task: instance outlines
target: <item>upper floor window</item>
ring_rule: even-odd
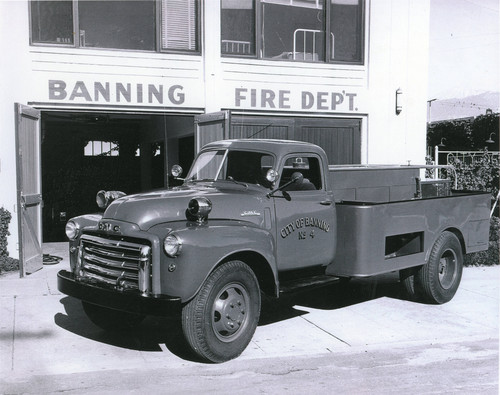
[[[155,1],[78,1],[78,18],[79,24],[80,46],[85,47],[142,50],[151,51],[155,50]]]
[[[161,0],[162,18],[162,22],[161,37],[163,49],[172,49],[192,51],[199,51],[199,0]]]
[[[150,51],[180,51],[199,52],[199,0],[165,0],[113,1],[109,0],[99,1],[68,0],[58,1],[31,0],[31,43],[36,44],[45,44],[84,47]]]
[[[224,55],[257,57],[263,59],[359,64],[363,63],[363,45],[364,29],[363,0],[221,0],[221,50]]]
[[[253,0],[222,0],[221,7],[221,48],[222,54],[241,55],[255,55],[255,37],[256,19],[255,4]]]
[[[62,1],[31,1],[31,39],[33,43],[68,44],[73,44],[74,40],[73,33],[74,29],[73,20],[73,2],[70,0]]]

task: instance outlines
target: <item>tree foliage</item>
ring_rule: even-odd
[[[450,163],[454,168],[456,173],[457,189],[462,190],[472,190],[487,191],[491,193],[493,197],[496,197],[499,187],[499,165],[498,156],[489,154],[486,149],[482,154],[477,155],[470,161],[461,160],[460,158],[454,157],[450,158]],[[453,182],[456,175],[453,175]]]
[[[10,221],[12,217],[10,212],[2,207],[0,207],[0,273],[7,271],[17,270],[19,267],[19,261],[16,259],[10,257],[7,248],[7,236],[11,234],[8,229]]]
[[[427,146],[434,147],[442,143],[445,145],[441,150],[451,150],[470,151],[488,149],[491,151],[497,151],[499,138],[499,113],[483,115],[473,118],[469,118],[445,121],[436,122],[429,124],[427,132]],[[494,143],[487,143],[491,136]]]
[[[498,151],[499,131],[499,113],[479,116],[475,118],[471,118],[437,122],[430,124],[427,131],[427,145],[431,147],[444,143],[444,147],[440,147],[440,151],[478,151],[474,156],[462,157],[450,157],[450,164],[454,166],[456,173],[452,178],[457,181],[457,189],[462,190],[477,190],[491,192],[493,200],[497,196],[499,188],[499,155],[492,155],[490,151]],[[498,206],[490,222],[489,250],[467,255],[465,261],[465,266],[492,265],[499,264],[499,241],[500,221],[498,217]]]

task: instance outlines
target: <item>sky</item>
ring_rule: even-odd
[[[459,98],[487,91],[500,92],[500,65],[499,61],[500,43],[500,25],[499,0],[431,0],[429,55],[429,84],[428,93],[429,99]]]

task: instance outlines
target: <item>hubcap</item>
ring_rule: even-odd
[[[446,249],[443,253],[440,259],[438,269],[438,275],[439,281],[441,285],[444,289],[449,289],[454,283],[455,279],[457,275],[457,258],[455,252],[450,249]]]
[[[248,321],[248,317],[249,296],[247,290],[240,284],[236,283],[232,283],[226,285],[218,294],[214,302],[212,310],[212,325],[214,332],[219,339],[225,342],[232,341],[239,336]]]

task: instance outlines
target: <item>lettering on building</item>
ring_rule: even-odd
[[[236,107],[267,109],[292,109],[291,101],[298,104],[302,110],[333,111],[358,111],[355,101],[358,93],[348,92],[344,90],[337,92],[322,91],[318,92],[313,92],[305,90],[298,92],[294,92],[286,90],[235,88],[234,102]]]
[[[180,85],[165,86],[161,84],[157,84],[96,82],[90,84],[83,81],[77,81],[73,84],[69,84],[62,80],[49,80],[48,84],[49,100],[95,103],[128,103],[170,105],[182,105],[185,101],[184,87]]]

